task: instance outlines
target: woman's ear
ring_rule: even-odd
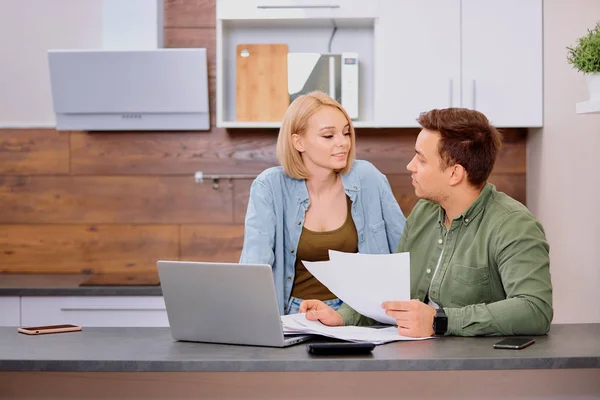
[[[302,153],[303,152],[305,151],[304,148],[303,142],[301,136],[297,134],[293,134],[292,137],[292,143],[294,147],[297,151]]]

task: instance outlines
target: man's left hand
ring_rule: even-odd
[[[415,338],[434,336],[433,324],[434,318],[436,314],[436,310],[432,307],[418,300],[413,300],[407,301],[394,301],[382,303],[382,308],[386,309],[386,314],[396,320],[400,335]]]

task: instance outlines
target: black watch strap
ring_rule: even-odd
[[[434,333],[436,336],[440,336],[445,335],[448,329],[448,318],[443,308],[439,307],[436,311],[436,316],[435,314],[433,325]]]

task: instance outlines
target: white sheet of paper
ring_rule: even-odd
[[[385,328],[361,327],[350,326],[330,327],[323,324],[317,321],[310,321],[306,319],[306,314],[296,314],[286,315],[281,317],[283,328],[285,334],[314,334],[355,342],[369,342],[377,345],[394,341],[420,340],[428,338],[413,338],[402,336],[398,333],[398,329],[394,326]]]
[[[385,314],[385,310],[381,308],[381,304],[386,301],[410,301],[410,253],[376,254],[346,253],[329,250],[330,261],[314,262],[302,261],[308,271],[330,290],[337,297],[361,314],[386,324],[396,324],[395,320]]]

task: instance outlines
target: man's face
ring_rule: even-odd
[[[438,150],[438,146],[440,139],[439,132],[422,129],[418,136],[415,146],[415,155],[406,168],[411,172],[412,183],[415,188],[415,193],[418,197],[433,201],[440,203],[448,198],[450,186],[449,181],[451,168],[440,169],[441,161]]]

